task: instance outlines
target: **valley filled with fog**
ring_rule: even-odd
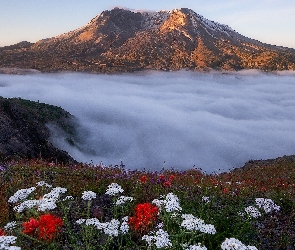
[[[120,165],[121,160],[130,169],[138,169],[159,170],[163,167],[183,170],[195,167],[209,172],[222,171],[241,166],[250,159],[266,159],[295,154],[295,72],[264,73],[256,71],[245,71],[223,74],[219,72],[197,73],[181,71],[182,72],[151,72],[117,75],[105,75],[74,73],[11,75],[0,74],[0,97],[18,97],[59,106],[68,111],[78,119],[78,135],[75,148],[68,144],[59,130],[52,128],[52,140],[56,146],[66,151],[78,161],[109,165]]]

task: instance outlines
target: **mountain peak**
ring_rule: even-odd
[[[104,11],[92,19],[88,24],[73,31],[51,38],[43,39],[32,45],[17,49],[13,46],[6,49],[0,49],[0,67],[10,66],[17,67],[27,67],[45,71],[67,70],[105,72],[130,71],[145,69],[169,70],[186,69],[198,70],[209,69],[223,69],[232,70],[252,68],[270,70],[295,69],[295,50],[291,49],[264,44],[256,40],[248,38],[236,32],[228,26],[209,20],[187,8],[181,8],[168,11],[156,11],[132,10],[117,7],[113,9]]]

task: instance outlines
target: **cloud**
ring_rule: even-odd
[[[295,74],[291,72],[282,72],[275,74],[265,74],[258,71],[243,71],[229,74],[213,73],[171,72],[167,73],[149,72],[138,74],[110,75],[80,74],[69,74],[0,75],[0,94],[5,97],[19,97],[60,106],[77,117],[79,124],[78,148],[74,148],[67,144],[58,131],[52,128],[54,133],[52,139],[56,145],[67,151],[75,158],[81,161],[116,165],[123,161],[127,168],[157,170],[161,169],[164,163],[166,168],[188,169],[194,166],[210,172],[229,169],[242,166],[247,160],[273,158],[294,153],[295,149],[294,133],[295,129]]]

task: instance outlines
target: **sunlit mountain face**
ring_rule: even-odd
[[[44,39],[32,44],[24,42],[11,46],[0,48],[0,67],[13,67],[37,69],[45,72],[66,71],[109,72],[130,72],[148,69],[163,70],[177,70],[181,69],[198,70],[216,69],[221,70],[259,69],[266,70],[295,70],[295,50],[262,43],[256,40],[245,37],[226,25],[211,21],[189,9],[184,8],[157,12],[134,11],[116,8],[109,11],[105,11],[91,20],[88,24],[73,31],[51,38]]]

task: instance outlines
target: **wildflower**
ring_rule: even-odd
[[[120,223],[119,220],[115,219],[113,219],[109,222],[105,223],[105,227],[103,229],[105,234],[108,234],[110,236],[118,236],[119,231],[118,231]]]
[[[121,196],[120,196],[116,202],[116,205],[120,205],[126,203],[127,201],[131,201],[130,202],[134,200],[133,197]]]
[[[144,175],[139,179],[140,183],[145,184],[147,182],[147,178],[146,175]]]
[[[72,196],[67,196],[61,201],[74,200],[74,197]]]
[[[169,234],[165,231],[162,229],[158,229],[160,230],[156,231],[155,235],[144,235],[142,238],[142,240],[144,240],[149,244],[147,245],[152,246],[153,242],[155,244],[157,248],[161,248],[172,247],[172,244],[169,238]]]
[[[198,243],[198,245],[192,245],[188,246],[187,244],[183,244],[183,248],[185,248],[185,250],[206,250],[208,249],[204,246],[201,246],[201,243]]]
[[[280,206],[277,206],[271,199],[257,198],[254,200],[256,201],[256,205],[260,208],[263,208],[266,213],[269,213],[273,211],[278,211],[280,210]]]
[[[200,231],[204,233],[211,234],[215,234],[216,232],[214,225],[210,224],[205,224],[205,222],[201,219],[196,217],[191,214],[182,214],[182,216],[181,216],[184,220],[182,221],[181,226],[188,230],[192,231],[195,230]]]
[[[159,177],[160,181],[163,182],[165,181],[165,177],[162,173]]]
[[[254,246],[245,246],[242,242],[237,239],[233,238],[228,239],[227,237],[226,239],[221,245],[221,249],[224,250],[238,250],[236,249],[243,250],[259,250]]]
[[[165,201],[165,208],[167,212],[181,211],[183,209],[180,206],[178,197],[172,193],[168,193],[166,196]]]
[[[120,227],[120,231],[124,234],[128,233],[129,232],[129,228],[128,221],[129,220],[128,216],[126,216],[122,218],[122,222],[123,221]]]
[[[171,186],[171,182],[169,181],[167,181],[163,183],[163,186],[166,187],[170,187]]]
[[[11,230],[15,228],[17,226],[17,222],[15,221],[11,221],[13,222],[8,222],[3,228],[6,230]],[[1,231],[1,228],[0,230]],[[0,234],[1,236],[1,233]]]
[[[177,177],[175,175],[171,174],[168,179],[168,180],[170,183]]]
[[[11,203],[15,203],[21,200],[25,199],[34,191],[35,191],[36,188],[34,187],[33,187],[26,189],[22,189],[18,190],[15,194],[8,199],[8,202]]]
[[[39,181],[41,182],[37,182],[36,185],[39,186],[45,186],[49,188],[50,188],[53,186],[49,184],[44,181]]]
[[[223,194],[227,194],[229,192],[228,188],[223,188],[222,191]]]
[[[0,236],[4,236],[6,233],[3,229],[0,228]]]
[[[150,203],[145,203],[141,204],[138,204],[135,208],[135,215],[132,217],[130,217],[128,222],[131,227],[136,231],[141,232],[149,230],[154,223],[157,218],[159,211],[158,207]]]
[[[260,211],[255,207],[251,206],[249,206],[245,208],[246,213],[251,216],[251,217],[256,218],[260,217],[261,215]]]
[[[87,199],[88,201],[96,198],[96,193],[95,193],[92,191],[84,191],[82,194],[82,199],[86,201]]]
[[[12,209],[16,211],[19,213],[23,212],[27,207],[29,209],[34,207],[38,204],[38,200],[27,200],[23,202],[17,206],[16,206]]]
[[[34,218],[30,218],[30,220],[26,222],[25,222],[22,224],[23,228],[24,228],[22,232],[25,234],[30,235],[31,235],[31,236],[35,234],[37,229],[38,229],[40,223],[39,222],[39,221]]]
[[[122,193],[124,191],[121,186],[116,183],[113,183],[109,185],[106,191],[106,194],[113,196],[119,193]]]
[[[210,202],[210,198],[206,196],[202,196],[202,201],[206,203],[209,203]]]
[[[61,218],[54,216],[50,214],[43,214],[45,215],[41,215],[39,219],[39,235],[38,235],[40,239],[51,241],[57,234],[61,229],[62,225],[63,227],[63,222]]]
[[[80,225],[82,224],[87,220],[83,219],[79,219],[75,222]]]
[[[16,246],[8,246],[15,243],[17,238],[18,237],[12,236],[0,236],[0,249],[18,250],[22,249],[21,248]]]
[[[54,200],[58,200],[58,199],[60,195],[61,194],[66,192],[67,190],[66,188],[56,187],[54,188],[48,193],[43,196],[44,199]]]

